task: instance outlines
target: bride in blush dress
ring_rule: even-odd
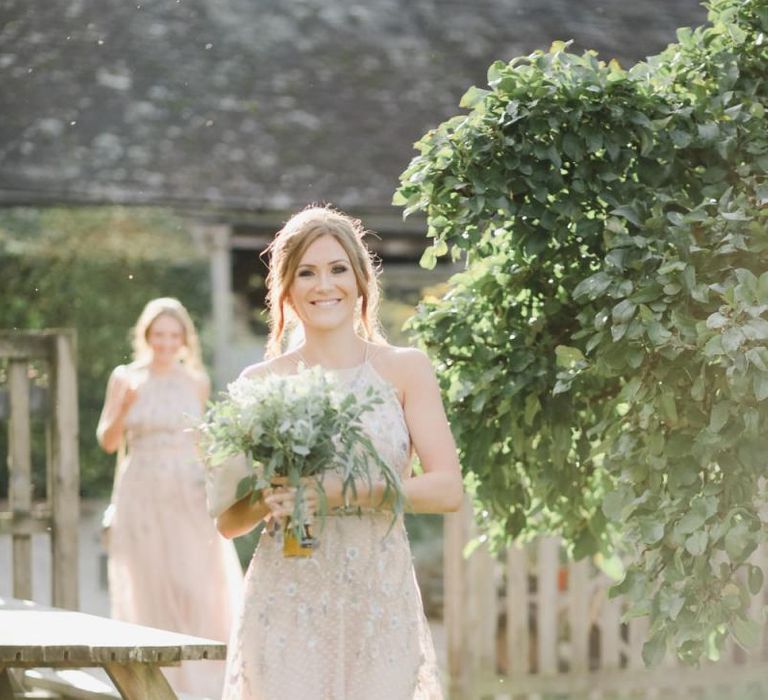
[[[327,474],[323,481],[331,514],[318,534],[319,544],[309,557],[284,558],[279,537],[261,536],[246,576],[245,601],[229,649],[224,700],[437,700],[442,698],[433,645],[414,574],[411,553],[402,516],[393,525],[390,504],[383,501],[384,483],[358,483],[356,495],[344,504],[338,477]],[[256,378],[271,374],[294,374],[300,365],[325,367],[345,390],[362,396],[372,386],[385,400],[363,416],[364,426],[380,456],[400,472],[408,511],[439,514],[460,508],[463,490],[457,455],[431,364],[421,351],[387,345],[377,329],[378,281],[360,221],[327,207],[309,207],[289,220],[272,242],[268,284],[271,325],[267,361],[245,369],[243,375]],[[208,471],[209,507],[223,536],[238,537],[266,519],[284,520],[293,511],[295,490],[279,486],[259,493],[257,499],[236,499],[236,485],[247,472],[244,457]],[[298,324],[304,342],[295,350],[282,352],[284,332]],[[416,476],[410,473],[413,450],[419,456],[424,472]],[[318,494],[306,488],[308,513],[317,506]],[[349,514],[349,505],[363,514]]]
[[[158,298],[147,303],[134,329],[134,362],[116,367],[109,380],[105,403],[96,433],[100,444],[108,452],[120,451],[111,504],[108,511],[109,586],[113,618],[130,622],[227,642],[242,592],[242,571],[233,546],[217,532],[206,511],[204,473],[192,428],[200,422],[210,387],[202,367],[197,336],[186,308],[174,298]],[[175,690],[218,700],[223,687],[224,663],[212,661],[194,661],[163,671]]]

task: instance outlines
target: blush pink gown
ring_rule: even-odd
[[[115,512],[109,536],[109,579],[112,617],[126,621],[221,641],[228,641],[231,625],[242,595],[242,572],[233,544],[219,535],[207,512],[205,499],[204,470],[197,453],[194,434],[189,428],[200,422],[202,410],[195,380],[181,367],[167,374],[152,375],[138,388],[138,394],[125,419],[127,455],[119,465],[113,498]],[[225,664],[215,661],[194,661],[163,670],[175,690],[218,700],[222,691]]]
[[[323,530],[318,529],[319,548],[309,558],[284,558],[280,537],[262,535],[246,575],[245,601],[230,646],[223,700],[440,700],[442,696],[433,646],[413,568],[411,552],[402,517],[392,526],[391,513],[370,511],[359,515],[329,515]],[[385,401],[363,417],[365,427],[381,456],[405,475],[410,466],[410,440],[402,409],[393,389],[366,360],[360,367],[333,372],[348,390],[362,394],[372,385],[385,397]],[[232,460],[230,474],[209,470],[209,500],[214,516],[232,502],[237,482],[242,478],[244,461]]]

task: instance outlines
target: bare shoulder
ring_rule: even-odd
[[[240,374],[240,378],[257,378],[266,376],[270,374],[278,374],[283,375],[292,373],[295,369],[296,362],[292,352],[278,357],[263,361],[246,367]]]
[[[129,384],[132,376],[138,372],[140,365],[135,362],[128,364],[122,364],[115,367],[110,376],[109,382],[119,387]]]
[[[397,388],[402,396],[408,387],[413,387],[419,379],[428,380],[434,376],[434,372],[431,361],[423,351],[412,347],[386,346],[377,346],[371,353],[371,362],[377,371]]]
[[[185,368],[185,371],[192,380],[196,387],[202,392],[206,392],[210,391],[211,383],[209,376],[205,371]]]
[[[120,364],[115,367],[112,371],[110,377],[118,380],[128,375],[129,371],[130,365]]]
[[[427,355],[418,348],[388,345],[386,346],[378,346],[371,353],[373,363],[379,363],[384,367],[390,367],[395,370],[412,371],[419,371],[432,370],[432,366],[431,361]]]
[[[256,378],[268,375],[270,366],[275,361],[263,361],[246,367],[240,372],[239,378]]]

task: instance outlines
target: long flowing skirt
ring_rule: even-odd
[[[133,451],[121,466],[114,492],[115,514],[109,536],[109,580],[112,616],[117,619],[220,641],[227,641],[242,595],[242,571],[232,543],[221,537],[206,510],[203,469],[192,450],[156,450]],[[164,671],[175,690],[219,700],[223,683],[224,662],[195,661]]]
[[[309,558],[284,558],[280,537],[262,536],[246,575],[245,602],[230,645],[224,700],[439,700],[442,696],[437,674],[434,650],[415,578],[407,535],[401,518],[391,530],[391,515],[371,514],[329,517],[317,535],[320,545]]]

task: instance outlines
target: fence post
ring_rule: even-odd
[[[465,637],[465,606],[466,602],[465,583],[465,564],[463,556],[463,550],[466,540],[466,529],[467,513],[470,508],[467,496],[462,506],[457,512],[446,514],[444,518],[444,619],[446,631],[448,679],[450,697],[458,700],[466,690],[467,678],[467,649]]]
[[[507,550],[506,571],[506,639],[507,645],[506,656],[507,673],[513,687],[515,678],[525,676],[531,672],[530,663],[530,605],[528,581],[528,558],[526,549],[522,546],[514,545]]]
[[[498,614],[496,578],[496,562],[490,553],[488,543],[483,539],[468,558],[467,565],[467,597],[465,605],[469,613],[464,635],[468,645],[468,654],[471,666],[470,679],[493,677],[496,673],[496,642],[498,622]],[[469,540],[472,541],[481,536],[479,529],[472,518],[469,525]]]
[[[557,673],[557,634],[558,580],[560,540],[554,537],[542,537],[538,544],[537,569],[537,650],[538,672],[543,675],[553,675]]]
[[[589,639],[591,624],[590,616],[591,602],[591,590],[589,578],[589,564],[588,559],[570,563],[568,571],[567,585],[569,630],[570,636],[570,656],[569,671],[577,673],[583,673],[589,671]]]

